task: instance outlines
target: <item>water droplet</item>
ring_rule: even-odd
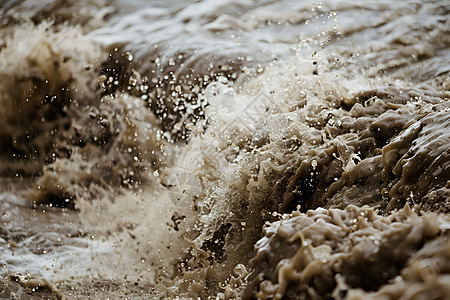
[[[127,52],[129,51],[125,52],[124,56],[127,60],[131,62],[133,59],[133,55],[129,52]]]
[[[102,75],[98,77],[98,82],[101,83],[105,82],[107,79],[108,78],[104,75]]]
[[[130,77],[129,80],[129,85],[134,86],[136,85],[137,81],[137,79],[132,77]]]

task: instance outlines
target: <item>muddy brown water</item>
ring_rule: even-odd
[[[29,1],[0,1],[0,298],[23,299],[331,299],[446,299],[450,293],[449,266],[450,192],[450,5],[445,1],[187,1],[61,0]]]

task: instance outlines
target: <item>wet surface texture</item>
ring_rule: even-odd
[[[133,1],[24,1],[9,0],[0,2],[0,298],[40,299],[65,298],[147,298],[288,299],[383,299],[439,299],[449,294],[449,284],[450,108],[450,7],[446,1],[293,1]]]

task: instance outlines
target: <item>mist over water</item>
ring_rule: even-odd
[[[141,299],[442,299],[449,296],[450,162],[450,5],[445,1],[161,1],[137,0],[27,1],[7,0],[0,3],[0,298],[39,299],[84,299],[88,298]]]

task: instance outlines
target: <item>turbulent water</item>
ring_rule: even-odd
[[[2,0],[0,10],[0,298],[25,299],[198,299],[448,299],[450,292],[450,7],[449,1],[358,1],[152,0],[69,0]]]

